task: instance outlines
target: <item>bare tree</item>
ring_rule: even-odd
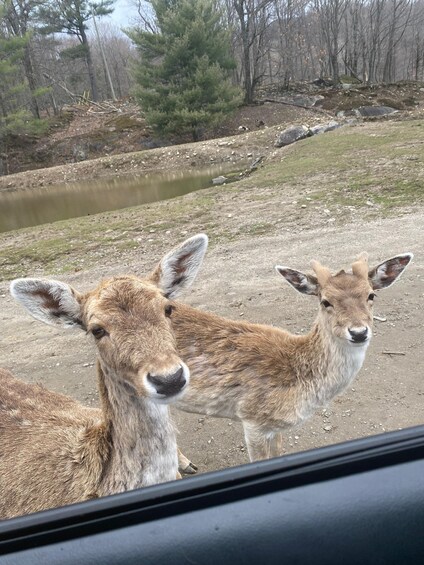
[[[136,51],[130,39],[125,35],[115,26],[108,22],[99,22],[98,26],[104,47],[105,55],[107,59],[111,77],[116,90],[117,97],[121,98],[128,95],[131,87],[133,83],[131,75],[131,64],[136,58]],[[96,62],[100,58],[97,49],[93,47],[93,57]]]
[[[386,53],[383,71],[383,82],[390,82],[395,79],[396,63],[396,50],[410,22],[413,4],[411,0],[390,0],[390,14],[385,53]]]
[[[343,31],[344,37],[344,53],[343,60],[346,74],[350,74],[356,78],[361,74],[360,64],[361,66],[361,55],[363,44],[363,36],[362,32],[363,28],[364,8],[367,0],[351,0],[347,6],[344,15],[344,27]]]
[[[244,100],[246,104],[253,103],[255,88],[260,81],[263,71],[263,66],[265,63],[266,45],[266,33],[270,19],[270,14],[269,10],[272,0],[233,0],[233,7],[237,16],[238,29],[241,45],[241,56],[243,76]]]
[[[278,66],[280,70],[281,79],[283,88],[288,89],[290,82],[297,76],[302,76],[303,60],[308,57],[308,47],[311,44],[307,40],[307,35],[308,23],[305,17],[308,1],[306,0],[274,0],[273,6],[278,30],[277,38],[278,42]]]
[[[424,32],[423,28],[424,12],[424,2],[420,1],[415,3],[411,20],[411,32],[405,41],[405,50],[408,54],[407,67],[409,71],[409,76],[414,80],[418,81],[423,79],[424,63]]]
[[[156,23],[154,11],[151,5],[150,0],[132,0],[132,5],[136,8],[137,12],[137,17],[134,22],[136,26],[144,30],[152,33],[156,33],[158,31]]]
[[[42,30],[46,33],[64,33],[76,37],[80,45],[80,49],[79,53],[83,56],[86,62],[92,93],[92,97],[95,102],[98,98],[98,92],[96,76],[91,53],[87,30],[87,21],[92,18],[93,9],[98,17],[110,14],[113,10],[112,6],[115,0],[100,0],[100,2],[90,4],[85,0],[47,0],[49,1],[38,9],[38,18],[44,25]]]
[[[314,7],[319,17],[319,21],[325,47],[330,73],[334,83],[339,82],[339,63],[338,59],[341,51],[340,42],[341,23],[347,6],[347,0],[314,0]]]

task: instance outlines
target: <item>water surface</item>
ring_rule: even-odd
[[[33,188],[25,190],[0,191],[0,232],[6,231],[104,212],[171,198],[211,186],[213,178],[230,170],[228,165],[182,172],[146,174],[135,177],[124,177],[47,187]]]

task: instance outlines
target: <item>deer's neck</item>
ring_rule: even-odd
[[[337,380],[338,379],[350,381],[356,376],[363,364],[369,342],[359,345],[354,345],[343,339],[328,335],[326,331],[322,326],[319,321],[316,321],[308,337],[311,345],[311,354],[318,359],[318,371],[321,376]]]
[[[135,395],[118,375],[98,362],[98,381],[103,414],[110,441],[110,453],[109,462],[103,477],[103,494],[108,494],[125,491],[175,479],[177,475],[178,465],[175,431],[170,418],[168,407]]]
[[[365,358],[368,343],[361,346],[353,346],[344,340],[327,335],[324,330],[317,321],[310,333],[304,339],[298,377],[299,386],[301,395],[305,402],[301,403],[306,411],[314,411],[318,408],[325,406],[329,401],[348,387],[361,368]]]

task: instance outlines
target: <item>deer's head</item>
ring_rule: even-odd
[[[152,273],[145,278],[122,276],[103,281],[95,289],[82,294],[66,283],[53,280],[35,279],[16,279],[11,284],[11,293],[35,318],[50,325],[81,328],[93,336],[101,366],[104,371],[125,382],[130,393],[164,401],[174,398],[183,391],[189,380],[189,370],[178,355],[170,321],[173,307],[172,300],[182,289],[190,286],[196,277],[207,247],[207,237],[201,234],[191,238],[167,254]]]
[[[325,267],[316,261],[311,262],[314,274],[307,274],[282,266],[276,266],[277,272],[283,276],[291,286],[301,293],[318,296],[320,302],[319,323],[326,333],[337,338],[350,346],[367,346],[372,335],[373,303],[376,296],[375,291],[389,287],[402,273],[414,256],[410,253],[402,254],[387,260],[373,268],[368,267],[368,257],[366,253],[362,253],[352,265],[352,273],[346,273],[343,269],[334,275]]]

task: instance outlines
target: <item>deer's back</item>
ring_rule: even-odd
[[[107,458],[107,446],[104,446],[103,453],[98,451],[99,441],[103,434],[99,410],[84,407],[77,402],[63,395],[49,391],[40,385],[27,384],[13,377],[8,371],[0,370],[0,518],[23,514],[82,500],[96,495],[96,489],[102,473],[102,459]]]
[[[177,406],[183,410],[225,417],[245,417],[245,412],[254,413],[258,411],[258,403],[268,414],[270,406],[274,409],[276,390],[281,414],[277,417],[284,419],[291,410],[293,390],[298,384],[298,362],[296,350],[301,357],[305,348],[305,337],[293,336],[282,330],[268,326],[234,321],[198,310],[179,303],[171,319],[177,340],[177,345],[181,355],[189,366],[191,374],[190,384]]]

